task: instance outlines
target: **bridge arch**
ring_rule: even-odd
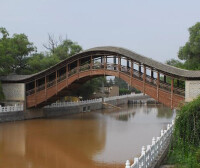
[[[153,60],[126,49],[117,47],[97,47],[84,51],[69,58],[44,71],[28,76],[16,76],[0,78],[4,82],[26,83],[26,102],[27,108],[47,105],[50,101],[49,100],[56,98],[56,96],[65,90],[69,90],[70,88],[75,82],[98,76],[115,76],[120,78],[127,82],[128,84],[164,104],[170,107],[176,107],[185,100],[185,94],[184,81],[187,80],[191,80],[200,79],[200,71],[189,71],[176,68]]]

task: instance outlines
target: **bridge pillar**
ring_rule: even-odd
[[[160,79],[160,74],[157,70],[157,99],[159,102],[159,93]]]
[[[24,109],[26,106],[26,99],[25,90],[26,92],[25,86],[26,88],[25,83],[2,83],[2,86],[3,92],[5,96],[5,100],[1,102],[5,103],[5,105],[12,105],[12,106],[16,104],[23,105],[24,105]]]
[[[200,96],[200,80],[196,80],[192,81],[186,80],[185,83],[185,100],[186,102],[190,102],[191,101],[199,96]]]
[[[171,110],[173,107],[173,94],[174,90],[173,92],[174,88],[174,79],[172,77],[171,82]]]
[[[118,56],[118,70],[120,73],[121,69],[121,58],[122,57]]]
[[[144,64],[143,68],[144,68],[143,81],[143,92],[145,95],[145,87],[146,75],[146,66]]]
[[[35,84],[34,82],[35,90],[35,97],[34,95],[35,99],[35,108],[37,105],[36,93],[37,91],[37,80],[35,78]]]

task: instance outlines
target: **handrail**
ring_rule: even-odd
[[[118,69],[118,64],[107,63],[104,65],[104,63],[94,62],[96,63],[92,64],[92,69],[104,69],[104,67],[105,65],[106,70],[120,71],[121,72],[129,75],[130,77],[131,73],[131,68],[123,65],[120,65],[120,69]],[[83,65],[70,70],[68,73],[68,77],[69,77],[79,72],[80,70],[80,72],[84,71],[89,70],[91,65],[89,64],[85,64]],[[132,74],[133,78],[135,78],[141,81],[143,80],[143,77],[144,73],[137,71],[139,70],[133,69],[133,73]],[[157,79],[153,78],[150,77],[152,76],[146,75],[145,82],[155,86],[157,85]],[[170,92],[171,90],[171,85],[160,81],[159,84],[159,88],[163,89]],[[185,90],[180,88],[175,88],[174,86],[174,91],[172,91],[176,94],[183,96],[185,95]],[[47,83],[47,88],[54,86],[56,83],[56,79],[53,80]],[[62,81],[67,78],[66,74],[64,74],[57,78],[58,83],[59,82]],[[32,89],[27,91],[26,92],[26,97],[35,93],[35,88]],[[38,92],[45,89],[45,84],[44,84],[37,87],[36,90]]]
[[[50,105],[44,107],[46,108],[61,107],[70,106],[74,106],[87,104],[96,103],[102,102],[102,98],[98,98],[100,99],[94,99],[81,101],[73,102],[59,102],[53,103]],[[121,99],[125,98],[134,97],[142,96],[144,94],[127,94],[129,95],[124,95],[116,96],[105,98],[104,99],[105,102],[113,100]]]
[[[23,105],[17,105],[15,106],[9,106],[1,107],[0,105],[0,113],[3,112],[12,112],[23,111]]]
[[[146,149],[143,145],[141,155],[139,158],[134,158],[134,162],[131,166],[129,160],[127,160],[125,164],[125,168],[148,168],[152,167],[153,164],[159,160],[158,157],[163,154],[163,150],[164,152],[167,148],[170,141],[173,130],[174,125],[174,121],[173,119],[172,123],[167,125],[167,129],[165,130],[161,130],[161,136],[156,138],[154,136],[152,140],[152,145],[147,145],[147,147]]]

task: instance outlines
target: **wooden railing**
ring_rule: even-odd
[[[93,70],[98,69],[104,69],[104,65],[105,66],[106,70],[116,71],[120,70],[120,72],[124,73],[127,75],[131,76],[131,68],[126,66],[120,65],[120,69],[118,68],[118,64],[116,64],[106,63],[108,64],[100,63],[97,62],[91,65],[92,64],[86,64],[75,68],[70,70],[68,73],[68,77],[69,77],[79,72],[90,70],[91,66]],[[26,91],[26,96],[28,96],[35,93],[35,91],[38,92],[45,89],[45,84],[42,84],[36,88],[36,91],[34,88],[30,90]],[[132,77],[137,79],[141,81],[143,81],[143,73],[138,71],[135,69],[133,69],[133,72]],[[171,85],[167,83],[160,81],[159,82],[159,88],[162,89],[167,90],[165,91],[171,92]],[[152,76],[146,75],[145,82],[154,86],[158,85],[157,84],[157,79],[153,78],[150,77]],[[183,96],[185,96],[185,90],[180,88],[176,88],[174,87],[173,93]],[[66,79],[67,77],[65,73],[57,78],[57,82],[60,82]],[[51,87],[55,85],[56,85],[56,79],[53,80],[48,82],[47,83],[47,88]]]

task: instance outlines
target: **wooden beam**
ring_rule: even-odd
[[[77,68],[78,78],[79,80],[79,74],[80,68],[79,64],[80,64],[79,58],[77,61]]]
[[[153,82],[154,76],[154,72],[152,67],[151,69],[151,82]]]
[[[118,56],[118,77],[120,77],[121,65],[121,56]]]
[[[131,59],[131,73],[130,78],[131,76],[131,83],[130,81],[132,87],[132,83],[133,73],[133,61]]]
[[[56,71],[56,96],[58,91],[57,84],[57,69]]]
[[[173,94],[174,90],[173,92],[174,88],[174,78],[171,78],[171,110],[173,107]]]
[[[106,58],[105,54],[103,58],[104,66],[104,71],[106,68]]]
[[[144,64],[143,69],[144,67],[143,80],[143,92],[145,95],[145,87],[146,75],[146,66]]]
[[[94,69],[93,68],[93,59],[91,55],[90,60],[90,70]]]
[[[141,78],[141,63],[139,63],[139,78]]]
[[[159,102],[159,92],[160,78],[160,74],[157,70],[157,99]]]
[[[47,101],[47,76],[45,74],[45,101]]]
[[[114,70],[116,70],[116,56],[113,57]]]
[[[37,80],[35,78],[35,85],[34,83],[35,87],[35,108],[37,105],[37,95],[36,97],[37,89]]]
[[[68,63],[66,66],[66,86],[68,86]]]
[[[164,83],[166,83],[166,75],[164,75]]]

